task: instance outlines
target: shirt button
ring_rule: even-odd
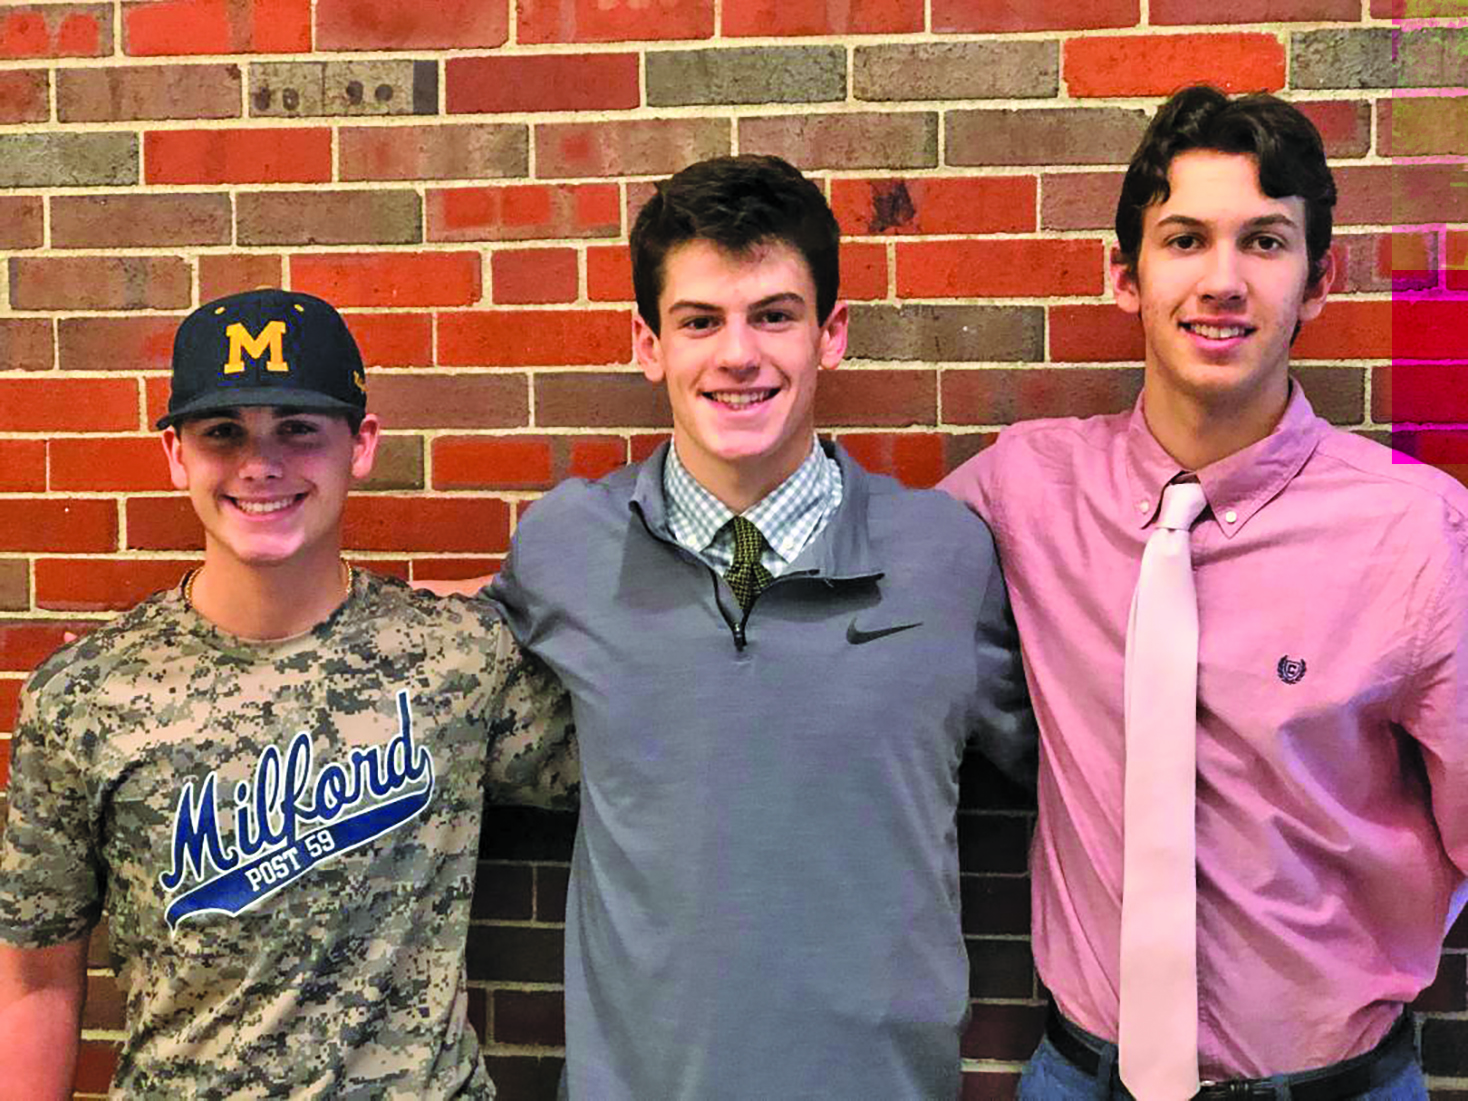
[[[1232,524],[1237,520],[1237,514],[1235,510],[1230,509],[1225,512],[1224,516],[1225,522]]]

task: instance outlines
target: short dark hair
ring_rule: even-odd
[[[1115,226],[1123,261],[1134,274],[1141,242],[1144,207],[1169,198],[1168,172],[1173,159],[1181,153],[1196,149],[1252,155],[1257,162],[1260,190],[1271,199],[1298,196],[1304,200],[1306,215],[1305,233],[1311,285],[1323,278],[1331,239],[1336,190],[1318,130],[1298,108],[1268,93],[1253,93],[1232,98],[1210,85],[1195,85],[1177,92],[1157,111],[1129,165],[1117,205]]]
[[[734,255],[744,255],[761,245],[776,242],[789,246],[805,259],[815,284],[817,320],[824,323],[834,307],[839,289],[839,227],[820,189],[786,161],[774,156],[748,154],[707,159],[689,166],[658,184],[656,194],[641,208],[630,235],[633,281],[639,314],[655,334],[659,332],[658,300],[662,292],[665,260],[671,249],[691,240],[706,240]]]

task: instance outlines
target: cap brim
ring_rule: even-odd
[[[218,413],[237,408],[270,406],[319,412],[365,413],[365,405],[352,403],[312,391],[297,391],[276,387],[210,391],[175,409],[171,409],[155,423],[155,428],[161,430],[176,424],[181,420]]]

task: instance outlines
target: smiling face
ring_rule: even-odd
[[[1334,273],[1329,262],[1321,279],[1311,285],[1305,237],[1305,202],[1298,197],[1270,198],[1261,192],[1254,157],[1199,149],[1179,154],[1168,168],[1169,198],[1145,208],[1135,271],[1130,270],[1114,252],[1111,268],[1119,307],[1141,316],[1146,342],[1145,404],[1149,425],[1157,418],[1228,420],[1256,439],[1270,432],[1287,402],[1289,348],[1296,324],[1318,316]]]
[[[342,511],[350,484],[371,471],[378,435],[378,420],[369,414],[354,435],[343,416],[311,413],[277,407],[241,408],[187,420],[163,432],[163,442],[174,486],[187,491],[206,533],[206,562],[222,557],[253,568],[289,564],[327,564],[334,571],[339,554]]]
[[[665,259],[659,307],[660,334],[634,316],[634,347],[645,376],[654,383],[666,383],[674,420],[674,440],[680,460],[700,483],[738,512],[773,490],[802,463],[812,444],[817,370],[837,366],[846,348],[847,308],[839,301],[823,324],[816,316],[815,289],[808,265],[796,251],[781,243],[762,244],[747,254],[733,255],[705,240],[692,240],[673,249]]]

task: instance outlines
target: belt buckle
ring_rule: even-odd
[[[1217,1098],[1247,1098],[1255,1096],[1253,1090],[1254,1083],[1246,1079],[1233,1079],[1229,1080],[1205,1080],[1200,1082],[1200,1094],[1211,1091],[1211,1096]]]

